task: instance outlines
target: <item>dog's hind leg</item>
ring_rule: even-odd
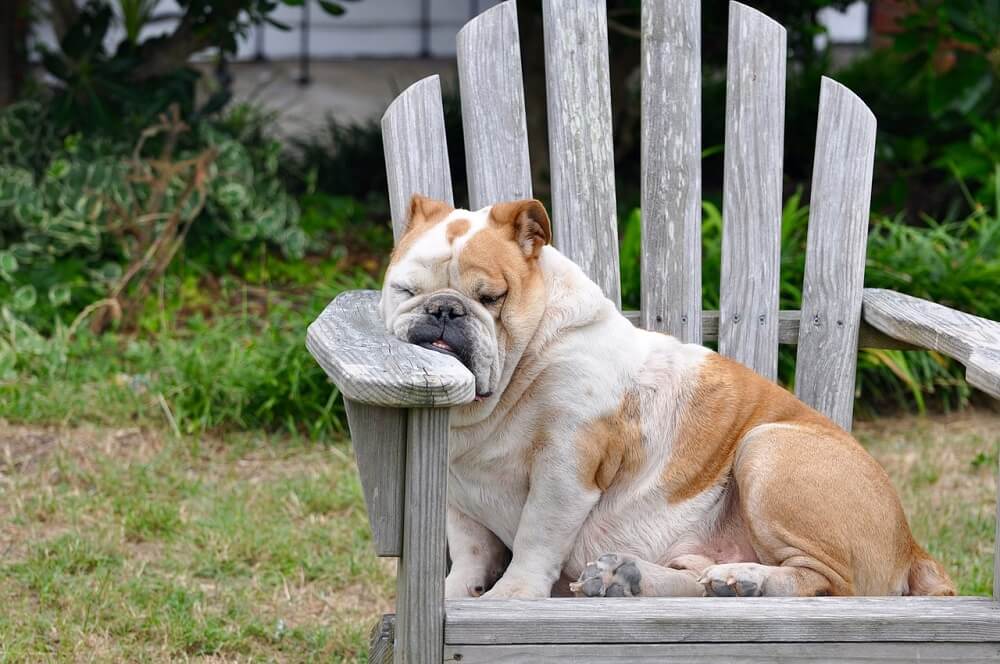
[[[900,503],[883,469],[847,434],[828,426],[772,424],[755,427],[738,446],[732,472],[739,491],[739,508],[758,561],[734,561],[708,567],[700,578],[709,595],[734,596],[898,595],[905,592],[913,542]]]
[[[653,596],[665,597],[674,596],[704,596],[704,589],[697,581],[698,575],[690,570],[669,568],[626,555],[613,553],[602,554],[596,561],[587,564],[577,581],[568,586],[578,597]]]

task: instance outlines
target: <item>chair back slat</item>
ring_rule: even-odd
[[[876,118],[863,102],[846,87],[824,76],[821,87],[810,208],[795,383],[796,395],[846,429],[850,431],[854,401],[857,342],[860,321],[876,133]]]
[[[408,207],[411,196],[416,193],[453,204],[453,194],[446,139],[440,81],[436,74],[418,81],[401,93],[389,106],[382,118],[382,131],[394,238],[397,243],[408,220]]]
[[[782,171],[786,46],[786,32],[782,26],[759,12],[739,3],[730,2],[729,22],[723,205],[723,227],[720,302],[719,351],[773,380],[777,373],[780,234],[782,207]]]
[[[467,23],[457,35],[457,57],[469,192],[469,207],[475,209],[498,202],[532,197],[532,189],[516,7],[516,0],[508,0],[480,14]]]
[[[608,53],[607,20],[604,0],[543,0],[544,39],[551,178],[552,214],[554,242],[561,251],[580,266],[604,291],[608,298],[620,305],[620,291]]]
[[[686,342],[702,343],[701,317],[702,291],[701,266],[701,93],[700,2],[689,0],[643,0],[642,7],[641,209],[642,213],[641,289],[641,327],[673,335]]]

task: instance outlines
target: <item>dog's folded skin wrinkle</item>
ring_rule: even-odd
[[[544,597],[554,591],[592,597],[687,596],[949,595],[955,589],[943,568],[914,541],[896,493],[882,468],[849,434],[775,384],[708,349],[633,327],[582,270],[551,247],[548,215],[538,201],[513,201],[470,212],[414,195],[408,225],[391,258],[379,306],[388,330],[398,338],[456,358],[476,377],[476,401],[452,409],[449,440],[448,541],[453,563],[444,589],[447,597]]]

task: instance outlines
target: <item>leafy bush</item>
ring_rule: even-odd
[[[65,138],[44,160],[30,155],[40,152],[29,148],[20,162],[0,167],[0,301],[9,301],[13,309],[36,325],[48,326],[56,315],[66,319],[99,298],[107,298],[112,309],[142,300],[184,243],[190,230],[195,245],[211,252],[214,262],[225,264],[233,254],[252,241],[266,241],[290,257],[302,257],[308,239],[299,224],[299,208],[278,177],[280,142],[262,137],[263,118],[241,106],[219,121],[199,123],[192,131],[176,114],[161,116],[160,123],[144,130],[134,145],[99,137],[88,139],[76,133]],[[16,152],[20,145],[19,132],[38,103],[29,100],[0,113],[0,152]]]
[[[195,122],[220,110],[229,100],[229,92],[223,84],[200,108],[195,108],[195,86],[201,75],[187,64],[193,54],[213,48],[223,56],[236,53],[238,38],[246,36],[250,27],[265,22],[283,29],[289,28],[270,17],[279,4],[301,5],[304,0],[176,0],[177,21],[172,31],[141,39],[143,30],[154,18],[162,0],[88,0],[81,8],[75,0],[70,2],[52,2],[50,8],[58,43],[55,49],[40,47],[42,66],[55,83],[51,105],[47,105],[45,118],[66,132],[93,131],[129,139],[134,132],[150,124],[172,105],[177,105],[186,119]],[[125,35],[113,49],[105,49],[105,42],[110,29],[118,21]],[[331,0],[319,0],[320,7],[328,14],[341,15],[345,11],[342,5]]]

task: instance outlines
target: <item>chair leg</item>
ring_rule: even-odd
[[[408,441],[406,453],[405,508],[402,555],[399,562],[397,588],[397,609],[394,658],[395,664],[440,663],[443,659],[444,627],[444,583],[446,571],[446,512],[449,410],[424,408],[410,410],[408,418]]]

